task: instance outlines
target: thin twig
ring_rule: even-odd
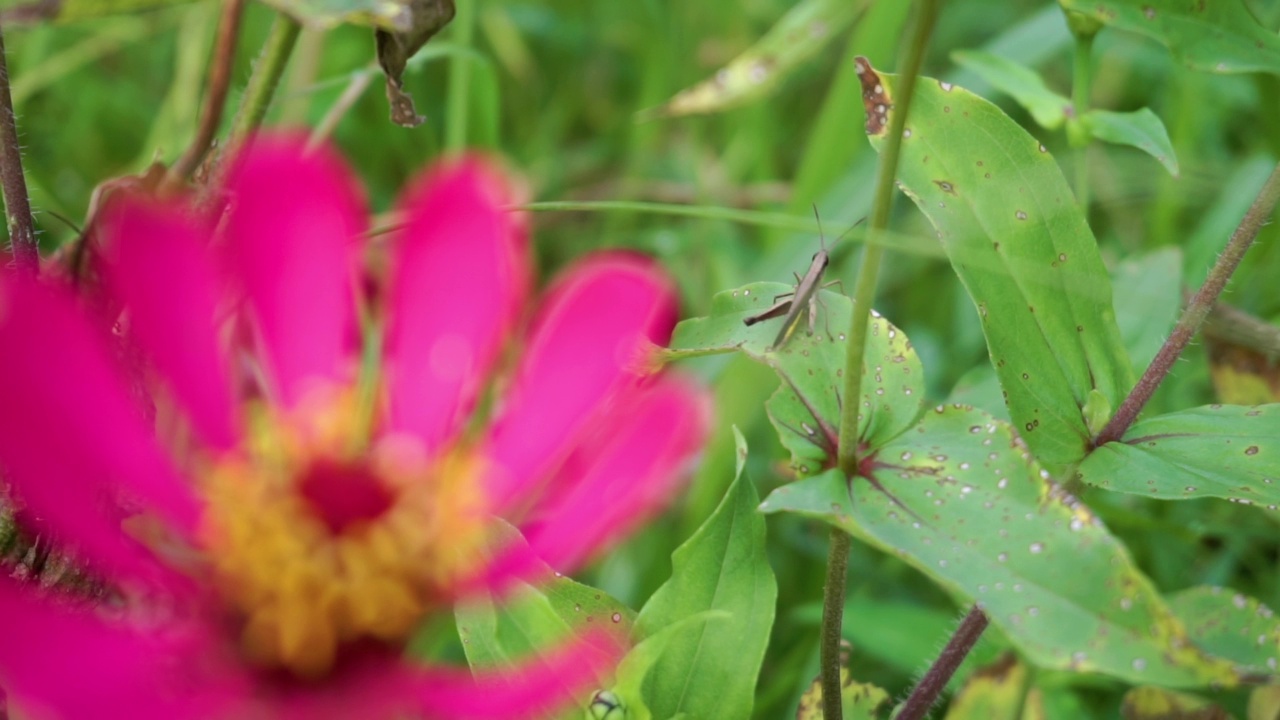
[[[344,91],[326,113],[309,137],[306,146],[306,152],[310,153],[327,140],[335,129],[342,118],[362,95],[371,83],[376,71],[369,70],[354,75]]]
[[[229,89],[244,4],[244,0],[224,0],[224,4],[207,84],[207,94],[196,136],[186,151],[171,167],[166,182],[170,184],[177,184],[185,180],[196,170],[211,146],[221,122]]]
[[[1094,442],[1095,447],[1120,439],[1132,424],[1198,330],[1264,224],[1268,221],[1280,199],[1280,163],[1267,180],[1210,271],[1203,284],[1191,299],[1173,330],[1139,380]]]
[[[9,76],[2,29],[0,29],[0,181],[8,223],[8,229],[14,266],[23,274],[34,276],[39,272],[39,255],[34,222],[22,165],[16,118],[11,98]]]
[[[261,55],[256,62],[230,133],[229,145],[234,148],[261,125],[302,28],[297,21],[282,13],[276,16]]]
[[[922,679],[915,687],[897,715],[895,720],[921,720],[934,704],[954,673],[979,640],[989,621],[986,615],[976,605],[971,608],[943,650]]]

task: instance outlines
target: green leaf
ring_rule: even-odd
[[[1226,498],[1238,503],[1263,505],[1274,511],[1280,504],[1280,404],[1254,406],[1214,405],[1176,412],[1138,421],[1128,430],[1120,441],[1108,443],[1096,449],[1077,469],[1084,482],[1111,490],[1163,499],[1185,499],[1207,497]]]
[[[1028,673],[1027,668],[1019,663],[1015,655],[1009,652],[995,663],[980,669],[971,675],[960,692],[952,700],[945,718],[951,720],[1021,720]]]
[[[769,94],[796,67],[822,50],[830,41],[844,31],[866,4],[840,0],[803,0],[791,8],[761,39],[704,82],[681,91],[656,112],[661,115],[674,116],[716,112],[743,105]]]
[[[878,711],[889,699],[888,693],[879,687],[869,683],[860,683],[853,680],[847,667],[840,667],[842,716],[845,720],[874,720],[879,717]],[[802,695],[796,715],[796,720],[823,720],[821,678],[814,680]]]
[[[663,657],[672,641],[683,633],[694,630],[704,623],[724,622],[730,619],[729,613],[721,611],[707,611],[686,617],[650,635],[634,646],[620,662],[616,671],[616,684],[606,697],[608,704],[621,706],[625,720],[650,720],[653,716],[646,702],[642,688],[645,680]],[[598,693],[592,704],[593,711],[601,695]],[[614,716],[607,715],[601,720],[614,720]]]
[[[403,75],[409,60],[436,34],[453,19],[455,12],[454,0],[398,0],[401,15],[394,26],[375,30],[376,57],[384,72],[387,97],[391,107],[391,121],[403,127],[414,127],[421,124],[426,118],[417,114],[412,98],[403,89]]]
[[[1214,0],[1210,2],[1189,2],[1185,0],[1058,0],[1062,6],[1094,18],[1105,24],[1152,38],[1168,47],[1179,61],[1195,69],[1218,73],[1261,72],[1280,73],[1280,37],[1257,22],[1242,0]]]
[[[1115,112],[1103,110],[1091,110],[1084,117],[1085,126],[1094,138],[1115,144],[1125,145],[1137,148],[1152,156],[1175,178],[1180,174],[1175,151],[1166,129],[1159,117],[1147,107],[1139,110],[1130,112]]]
[[[1146,686],[1131,689],[1125,695],[1121,703],[1121,716],[1128,720],[1229,720],[1231,716],[1220,707],[1208,700],[1184,693],[1176,692],[1160,688]]]
[[[1272,610],[1255,599],[1220,587],[1201,586],[1184,590],[1167,598],[1172,610],[1182,618],[1193,640],[1201,647],[1216,655],[1234,661],[1243,671],[1261,676],[1275,676],[1280,658],[1280,623]]]
[[[1065,121],[1072,103],[1069,99],[1051,90],[1037,73],[1026,66],[986,51],[957,51],[952,53],[953,60],[959,65],[976,73],[998,90],[1009,95],[1031,114],[1036,123],[1047,129],[1058,129]]]
[[[692,717],[749,717],[758,676],[774,618],[777,586],[765,552],[765,520],[757,511],[758,495],[743,472],[740,458],[738,475],[715,513],[672,555],[672,577],[647,601],[636,622],[635,633],[644,638],[701,613],[718,610],[729,614],[726,620],[692,627],[669,641],[663,654],[649,671],[642,687],[644,702],[657,718],[670,718],[682,713]],[[738,457],[746,455],[745,441],[736,433]]]
[[[1189,643],[1186,631],[1135,564],[1124,547],[1085,506],[1047,478],[1007,426],[972,408],[949,406],[926,412],[920,424],[863,461],[872,478],[855,478],[850,489],[836,469],[778,488],[761,506],[767,512],[787,511],[822,520],[904,559],[950,591],[975,600],[1024,656],[1041,667],[1106,673],[1129,681],[1191,687],[1214,682],[1230,684],[1239,680],[1231,664],[1208,656]]]
[[[502,667],[518,664],[523,657],[554,649],[575,631],[585,627],[605,631],[619,646],[624,642],[631,629],[635,613],[602,591],[580,584],[566,577],[556,577],[538,586],[521,584],[499,603],[488,597],[473,598],[455,608],[455,619],[468,661],[473,668]]]
[[[762,321],[748,328],[743,321],[771,306],[776,296],[791,291],[793,287],[778,283],[755,283],[714,296],[710,316],[682,321],[676,328],[665,356],[667,360],[738,351],[775,369],[783,384],[766,405],[784,445],[793,452],[793,463],[802,474],[813,473],[834,457],[840,412],[843,370],[846,352],[844,328],[849,327],[853,303],[846,297],[826,291],[820,293],[821,302],[814,335],[808,335],[806,320],[777,348],[771,348],[783,318]],[[920,360],[904,334],[872,310],[864,359],[863,393],[859,416],[859,439],[866,447],[878,447],[906,430],[916,420],[924,397],[924,376]]]
[[[991,103],[959,87],[921,77],[903,138],[898,178],[902,188],[930,220],[976,307],[1014,424],[1038,458],[1056,473],[1085,456],[1092,440],[1081,411],[1093,390],[1098,390],[1112,407],[1117,407],[1134,380],[1114,316],[1111,284],[1093,237],[1059,168],[1044,147]],[[888,124],[897,77],[878,73],[860,59],[869,139],[879,149]]]

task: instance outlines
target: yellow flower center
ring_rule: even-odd
[[[215,582],[238,624],[241,649],[250,661],[265,668],[283,668],[304,679],[322,676],[332,668],[340,646],[358,641],[403,642],[430,609],[446,599],[448,588],[478,563],[484,550],[485,507],[478,485],[477,456],[460,449],[431,459],[413,438],[387,437],[368,445],[359,426],[356,402],[346,396],[313,402],[284,418],[259,409],[245,445],[201,474],[208,507],[201,528],[201,543],[207,551]]]

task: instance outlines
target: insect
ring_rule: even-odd
[[[816,324],[817,306],[822,303],[817,290],[837,285],[843,286],[839,279],[825,284],[821,284],[822,277],[831,260],[821,230],[820,218],[818,220],[820,235],[821,249],[813,255],[810,265],[803,277],[795,275],[797,283],[793,291],[776,296],[771,307],[758,314],[745,318],[743,323],[747,326],[752,326],[760,322],[782,316],[786,316],[770,348],[775,349],[780,348],[790,334],[802,313],[807,313],[809,324],[809,335],[813,334]],[[862,222],[862,218],[849,229],[851,230]],[[815,218],[818,218],[817,209],[814,205]]]

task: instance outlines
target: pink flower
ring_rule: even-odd
[[[186,206],[129,200],[112,207],[102,223],[104,306],[122,308],[113,341],[103,323],[59,285],[0,281],[0,463],[25,510],[130,600],[113,616],[54,601],[10,579],[0,583],[0,682],[15,705],[36,717],[531,717],[583,692],[616,658],[609,639],[586,634],[522,668],[475,677],[461,668],[426,667],[402,658],[407,637],[426,617],[473,588],[499,589],[550,567],[566,573],[650,516],[668,500],[706,432],[703,396],[678,378],[646,376],[645,351],[665,340],[675,318],[672,291],[658,268],[630,254],[599,254],[576,264],[547,290],[531,319],[524,317],[531,274],[523,219],[502,209],[511,196],[503,176],[474,157],[436,167],[410,189],[401,207],[408,224],[391,237],[383,311],[371,312],[360,284],[366,210],[348,169],[327,150],[305,157],[295,138],[264,136],[240,159],[227,182],[227,213],[209,218]],[[494,513],[521,527],[528,544],[501,544]],[[360,355],[361,336],[386,338],[373,361]],[[491,423],[470,422],[480,406]]]

